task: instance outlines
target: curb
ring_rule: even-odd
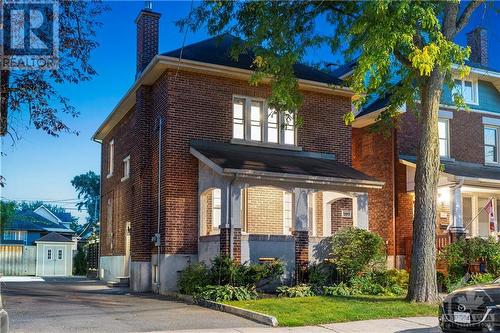
[[[218,311],[229,313],[243,318],[251,320],[258,323],[273,327],[277,327],[278,323],[277,319],[273,316],[268,315],[248,310],[225,304],[201,299],[196,299],[189,295],[180,294],[175,292],[168,291],[164,291],[160,294],[185,302],[185,303],[198,305],[204,307]]]

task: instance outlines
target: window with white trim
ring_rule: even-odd
[[[25,244],[27,241],[27,231],[17,230],[5,230],[4,232],[3,239],[6,240],[23,241]]]
[[[295,115],[292,113],[279,113],[272,109],[267,107],[266,103],[261,99],[246,97],[233,97],[233,139],[245,140],[255,142],[290,145],[296,145]]]
[[[212,192],[212,229],[214,230],[218,230],[220,229],[221,219],[221,190],[219,189],[214,189]]]
[[[456,94],[461,95],[464,99],[464,103],[478,104],[477,81],[467,80],[463,80],[455,79],[455,85],[453,91]]]
[[[130,155],[128,155],[128,156],[124,158],[122,163],[123,169],[123,174],[121,180],[122,181],[126,180],[129,178],[130,174]]]
[[[293,212],[293,208],[292,193],[287,192],[283,192],[283,231],[284,235],[290,235],[292,231]]]
[[[52,249],[48,249],[47,252],[47,260],[52,260]]]
[[[109,142],[108,153],[108,173],[107,177],[111,177],[113,175],[114,163],[114,140],[112,140]]]
[[[58,249],[58,255],[57,259],[60,260],[64,259],[63,258],[63,251],[62,249]]]
[[[441,119],[441,117],[438,121],[438,125],[439,147],[439,152],[441,157],[450,157],[449,146],[449,120],[447,119]]]
[[[498,163],[498,127],[488,126],[484,126],[484,139],[485,159],[485,163]]]

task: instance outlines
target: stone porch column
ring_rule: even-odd
[[[450,229],[451,237],[452,242],[453,242],[465,236],[466,232],[463,222],[462,201],[462,190],[463,180],[456,185],[452,189],[452,210],[453,214],[452,219],[452,224]]]
[[[241,262],[241,191],[244,185],[239,183],[228,183],[225,187],[221,189],[221,212],[222,210],[221,218],[220,241],[220,254],[223,255],[229,256],[237,262]]]
[[[308,264],[309,252],[308,215],[308,199],[309,189],[296,188],[293,190],[294,196],[294,206],[295,216],[293,234],[295,238],[295,259],[296,275],[295,277],[297,282],[301,282],[303,273]]]

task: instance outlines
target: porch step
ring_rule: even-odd
[[[115,281],[109,281],[107,282],[107,286],[111,288],[125,288],[129,287],[129,277],[117,277]]]

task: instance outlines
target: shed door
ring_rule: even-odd
[[[65,269],[66,265],[66,256],[67,254],[65,250],[67,248],[64,246],[54,246],[54,275],[58,276],[65,275],[66,275]]]

